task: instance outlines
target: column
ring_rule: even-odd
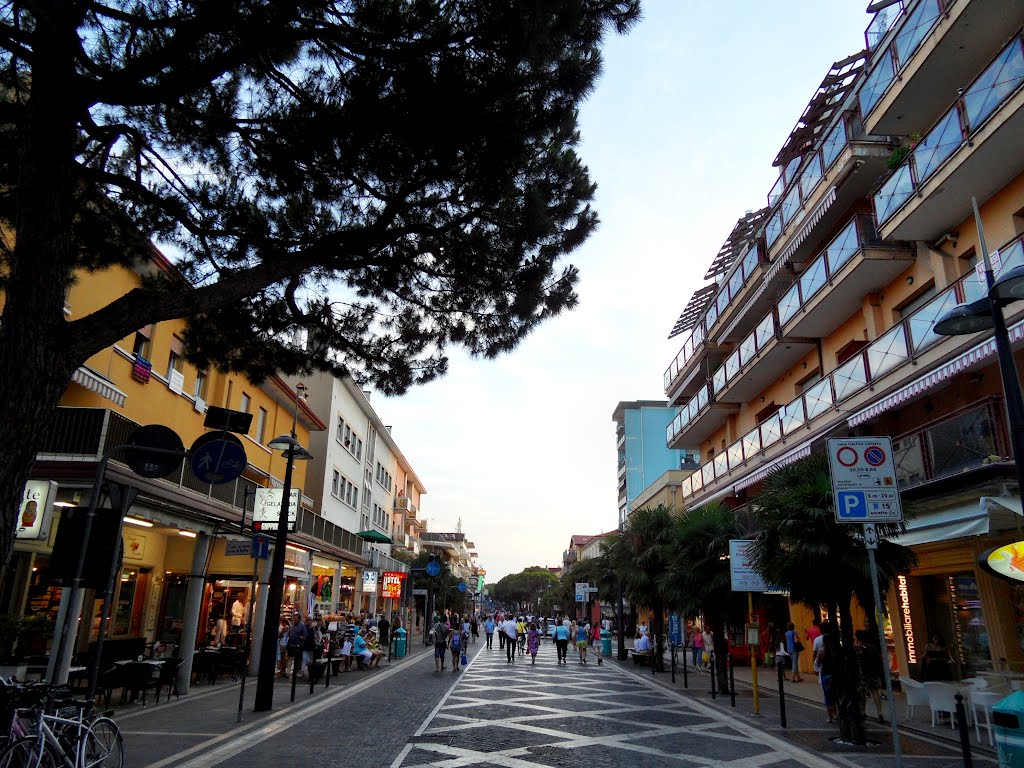
[[[66,587],[61,590],[61,595],[57,618],[53,645],[47,671],[47,679],[57,684],[63,684],[67,682],[79,628],[79,622],[84,601],[85,588],[74,588]],[[61,637],[62,629],[64,633]]]
[[[257,592],[254,598],[256,602],[254,607],[253,622],[250,632],[251,641],[249,661],[249,674],[258,676],[259,666],[259,660],[262,649],[262,637],[266,618],[269,588],[269,582],[272,565],[272,547],[271,556],[263,560],[260,571]],[[272,649],[276,656],[277,649]]]
[[[187,694],[191,678],[192,664],[201,610],[201,605],[205,581],[205,570],[212,539],[204,533],[199,533],[195,540],[194,556],[186,590],[186,599],[182,633],[178,653],[183,662],[179,668],[177,676],[177,686],[180,693]]]

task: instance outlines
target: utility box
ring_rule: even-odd
[[[993,706],[993,720],[998,758],[999,768],[1024,768],[1024,691],[1016,691]]]

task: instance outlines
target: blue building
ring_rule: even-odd
[[[612,417],[616,427],[619,527],[623,525],[635,499],[656,480],[669,471],[689,468],[700,465],[695,451],[684,449],[669,449],[666,445],[666,431],[676,412],[666,401],[641,400],[637,401],[625,401],[618,403]]]

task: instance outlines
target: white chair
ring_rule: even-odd
[[[905,719],[909,722],[913,720],[914,707],[918,705],[925,706],[929,705],[928,695],[922,683],[908,678],[901,677],[899,682],[906,699],[906,710]]]
[[[951,729],[955,727],[956,705],[955,695],[957,690],[952,684],[941,682],[924,682],[923,686],[928,696],[928,704],[931,711],[932,728],[936,728],[937,714],[941,712],[949,713]],[[970,711],[965,703],[965,713]]]
[[[980,677],[971,677],[969,678],[964,678],[961,682],[962,685],[969,686],[971,690],[983,690],[989,688],[989,682],[987,679]]]
[[[1001,700],[1007,694],[986,690],[971,690],[968,694],[971,712],[973,716],[977,738],[980,744],[980,732],[978,712],[982,711],[986,720],[985,725],[990,746],[994,744],[992,725],[992,715],[993,705]]]

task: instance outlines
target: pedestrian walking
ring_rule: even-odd
[[[562,623],[555,626],[553,636],[553,641],[556,646],[557,652],[557,664],[567,663],[567,651],[569,640],[569,629]]]
[[[527,639],[527,645],[528,651],[532,659],[531,663],[535,664],[536,658],[539,648],[540,637],[536,623],[531,623],[528,630]]]
[[[449,629],[440,614],[436,619],[430,633],[433,640],[435,652],[435,663],[436,671],[442,671],[446,668],[444,662],[448,649]]]
[[[487,650],[492,650],[493,637],[495,629],[495,622],[489,614],[484,622],[485,638],[485,642]]]
[[[459,672],[461,663],[461,657],[464,647],[465,639],[462,630],[453,630],[450,635],[449,645],[449,649],[451,653],[451,661],[453,674]]]
[[[505,642],[506,636],[504,630],[504,624],[506,617],[504,617],[499,613],[497,616],[497,626],[499,641],[499,650],[503,650],[505,647]]]
[[[790,682],[802,682],[799,669],[799,662],[800,654],[804,647],[802,642],[800,641],[793,622],[788,622],[785,637],[786,646],[791,662],[791,673]]]
[[[577,625],[575,637],[577,650],[579,657],[579,663],[584,664],[588,663],[586,659],[588,646],[588,631],[589,625],[582,621]]]
[[[517,641],[517,621],[510,615],[503,624],[503,634],[505,638],[505,643],[507,655],[507,663],[513,663],[515,658]]]
[[[699,626],[695,624],[690,640],[692,668],[697,669],[698,665],[702,663],[704,648],[704,642],[703,635]]]
[[[709,668],[714,652],[714,641],[711,633],[706,624],[702,633],[704,650],[703,659],[703,664],[705,669]]]
[[[471,632],[472,642],[475,643],[479,637],[478,628],[479,624],[477,615],[475,613],[470,621],[471,627]]]
[[[517,639],[520,655],[524,655],[526,651],[526,624],[524,617],[520,616],[516,623]]]

